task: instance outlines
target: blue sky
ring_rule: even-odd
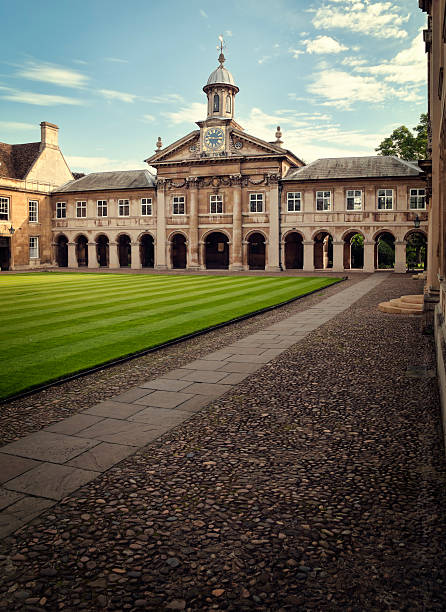
[[[85,172],[146,167],[142,161],[153,153],[158,135],[165,146],[196,128],[195,121],[206,118],[204,84],[218,64],[217,38],[222,33],[226,42],[226,64],[240,89],[235,106],[236,119],[248,133],[272,141],[277,124],[282,127],[284,146],[307,162],[324,157],[374,154],[375,146],[398,125],[416,126],[421,113],[426,111],[426,61],[421,34],[426,16],[419,10],[417,0],[227,0],[223,3],[191,0],[95,0],[71,2],[67,0],[24,1],[0,4],[0,21],[3,25],[0,67],[0,141],[11,143],[39,141],[41,120],[59,124],[60,146],[73,171]]]

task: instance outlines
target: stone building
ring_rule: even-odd
[[[157,174],[148,170],[94,173],[52,189],[50,200],[52,240],[45,243],[45,253],[51,250],[53,263],[62,267],[101,267],[215,269],[278,271],[282,269],[331,269],[337,272],[354,268],[371,271],[384,266],[399,272],[406,272],[406,244],[417,238],[418,252],[422,253],[427,223],[423,174],[417,164],[384,157],[321,159],[307,166],[292,152],[284,148],[279,127],[272,142],[268,142],[246,133],[235,119],[236,96],[239,91],[221,53],[218,67],[211,74],[203,89],[207,97],[207,118],[197,121],[197,128],[165,148],[159,137],[156,152],[145,161]]]

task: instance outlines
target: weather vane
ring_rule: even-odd
[[[225,62],[225,58],[223,53],[223,49],[227,48],[222,35],[219,35],[219,39],[220,43],[216,48],[220,50],[220,54],[218,59],[221,65]]]

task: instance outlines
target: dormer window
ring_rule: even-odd
[[[218,94],[214,94],[213,101],[213,112],[219,112],[220,108],[220,99]]]

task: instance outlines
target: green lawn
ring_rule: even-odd
[[[152,347],[181,336],[290,299],[329,285],[338,280],[334,278],[295,277],[150,275],[67,273],[34,273],[0,276],[0,292],[2,307],[0,321],[3,331],[3,347],[0,357],[2,375],[0,381],[0,398],[4,398],[29,388],[146,348]]]

